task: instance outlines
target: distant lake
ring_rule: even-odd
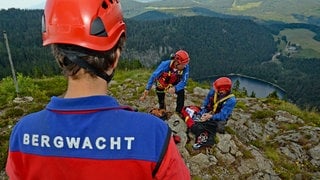
[[[286,94],[285,90],[278,86],[278,85],[262,80],[252,77],[236,74],[231,74],[226,76],[228,77],[232,80],[233,84],[238,80],[240,84],[240,89],[246,88],[248,96],[250,96],[253,92],[255,93],[255,97],[260,98],[264,98],[268,96],[270,94],[275,91],[280,99],[284,98]],[[204,78],[200,80],[198,81],[208,81],[212,82],[221,76],[213,76],[211,77]]]

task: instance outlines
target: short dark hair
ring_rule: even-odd
[[[107,51],[99,51],[93,50],[79,46],[68,44],[51,44],[52,52],[57,62],[62,70],[62,72],[65,76],[69,76],[73,78],[73,79],[77,79],[78,78],[77,74],[81,67],[75,63],[70,60],[67,56],[68,53],[71,52],[78,56],[82,59],[86,61],[91,65],[101,71],[104,71],[108,69],[113,65],[115,60],[116,51],[119,47],[121,51],[122,50],[124,46],[125,42],[125,37],[121,36],[118,41],[116,45],[111,49]],[[86,73],[89,73],[92,77],[96,77],[96,73],[86,70]]]

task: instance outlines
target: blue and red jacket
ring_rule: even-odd
[[[145,89],[148,90],[150,90],[153,84],[158,81],[158,84],[162,84],[160,83],[162,82],[159,83],[160,79],[168,73],[176,73],[172,71],[174,70],[172,66],[173,60],[164,60],[166,61],[162,61],[155,71],[153,72],[148,81]],[[187,64],[184,69],[183,69],[181,74],[174,74],[174,76],[180,76],[177,78],[173,78],[179,80],[176,82],[172,82],[171,80],[167,80],[169,81],[164,84],[167,84],[163,86],[165,86],[170,84],[175,86],[176,92],[181,90],[184,89],[187,83],[189,76],[189,64]],[[168,88],[166,87],[165,87],[163,88]]]
[[[6,171],[11,180],[21,179],[25,180],[46,179],[78,179],[115,179],[119,180],[130,179],[190,179],[190,174],[182,159],[176,146],[172,138],[170,129],[167,124],[160,119],[149,114],[129,111],[120,106],[114,98],[107,96],[90,96],[92,97],[74,98],[65,98],[53,97],[44,110],[23,117],[16,125],[13,130],[10,138],[9,151],[6,168]]]
[[[211,119],[213,120],[222,121],[226,121],[231,115],[236,104],[236,99],[234,95],[230,94],[232,96],[228,96],[231,97],[219,102],[219,99],[217,99],[217,102],[214,102],[215,90],[212,88],[211,88],[202,104],[203,109],[202,110],[200,113],[202,116],[202,114],[211,112],[213,115]],[[214,103],[217,103],[217,109],[214,110],[214,112],[212,112],[214,108],[212,107],[216,104]]]

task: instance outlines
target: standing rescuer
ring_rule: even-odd
[[[160,109],[166,109],[165,100],[165,93],[167,92],[170,94],[177,94],[176,107],[175,111],[180,113],[184,105],[185,97],[185,92],[184,90],[188,80],[189,76],[189,60],[190,62],[189,54],[184,50],[180,50],[171,56],[171,59],[163,61],[152,74],[149,79],[146,86],[145,90],[140,100],[144,100],[148,94],[153,84],[155,83],[159,106]]]
[[[126,26],[123,19],[119,0],[47,0],[42,21],[43,45],[51,45],[54,56],[68,80],[67,90],[64,97],[52,97],[46,107],[41,111],[30,114],[22,118],[14,127],[11,134],[9,144],[9,150],[6,167],[7,174],[11,180],[55,179],[79,180],[84,179],[115,179],[119,180],[130,179],[190,179],[190,174],[172,138],[170,129],[167,124],[160,119],[149,114],[131,111],[129,107],[120,106],[114,98],[106,95],[108,84],[112,78],[118,62],[125,40]]]

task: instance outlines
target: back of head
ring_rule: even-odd
[[[231,79],[230,79],[227,77],[221,77],[216,80],[215,81],[213,84],[213,89],[214,87],[215,91],[230,91],[232,86],[232,82]]]
[[[115,59],[116,50],[119,48],[121,49],[124,43],[126,27],[121,10],[121,6],[119,0],[47,0],[46,3],[42,20],[42,29],[43,45],[53,45],[53,52],[56,58],[56,59],[66,75],[75,78],[78,71],[82,68],[87,72],[93,76],[99,76],[109,82],[113,76],[105,73],[106,70],[113,66]]]

